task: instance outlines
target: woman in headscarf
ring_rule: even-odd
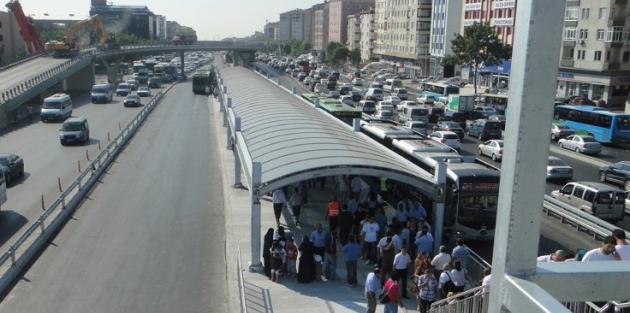
[[[303,237],[303,241],[298,250],[302,253],[299,259],[298,278],[298,282],[303,283],[308,283],[312,282],[315,278],[315,259],[314,261],[315,247],[311,242],[308,236],[304,235]]]
[[[263,260],[264,270],[267,277],[271,278],[271,259],[270,248],[271,248],[274,235],[274,229],[270,227],[264,237],[263,246],[263,255],[262,253]]]

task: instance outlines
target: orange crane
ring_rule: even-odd
[[[19,25],[20,33],[24,40],[26,45],[26,49],[28,53],[37,53],[43,51],[45,47],[38,29],[35,26],[34,22],[32,18],[25,15],[21,5],[18,0],[11,0],[6,6],[13,14],[15,18]]]

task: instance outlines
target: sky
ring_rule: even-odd
[[[175,21],[182,25],[191,27],[195,29],[200,40],[217,40],[228,37],[243,37],[252,35],[256,31],[263,32],[265,21],[274,22],[278,21],[280,13],[296,9],[306,9],[324,0],[228,0],[224,1],[210,0],[110,0],[115,5],[134,5],[147,6],[154,14],[166,16],[167,20]],[[71,13],[77,18],[88,18],[91,0],[19,0],[26,15],[35,14],[34,19],[47,13],[52,17],[67,17]],[[1,10],[6,11],[3,5]]]

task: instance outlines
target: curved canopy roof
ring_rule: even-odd
[[[261,163],[261,185],[255,187],[259,196],[277,188],[298,182],[302,180],[321,176],[346,175],[384,176],[397,181],[401,181],[418,187],[427,195],[432,196],[436,193],[432,176],[409,161],[354,130],[349,126],[284,89],[248,69],[237,67],[221,69],[221,75],[227,88],[228,96],[232,98],[232,108],[235,115],[241,119],[241,134],[247,148],[251,161]],[[246,167],[251,165],[242,164]]]

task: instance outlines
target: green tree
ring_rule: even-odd
[[[357,67],[360,65],[361,61],[361,53],[359,49],[356,48],[350,51],[348,56],[351,64],[356,67]]]
[[[59,41],[63,40],[65,33],[65,31],[43,31],[40,35],[42,39],[43,44],[44,43],[55,40]]]
[[[453,54],[445,56],[442,61],[442,65],[448,65],[452,66],[466,64],[471,66],[474,80],[475,92],[477,94],[477,73],[479,65],[490,66],[501,64],[502,61],[510,59],[512,51],[510,46],[502,43],[494,29],[489,23],[480,23],[476,22],[464,29],[464,35],[459,34],[455,34],[456,38],[451,41],[452,45]]]
[[[327,63],[334,64],[336,61],[338,64],[338,60],[334,60],[334,51],[338,48],[343,46],[341,43],[337,42],[329,42],[325,50],[325,54],[327,57],[326,59],[322,58],[323,61],[324,59]]]
[[[345,47],[341,46],[336,48],[333,52],[332,57],[329,63],[333,66],[336,67],[341,63],[346,60],[349,54],[349,50]]]

